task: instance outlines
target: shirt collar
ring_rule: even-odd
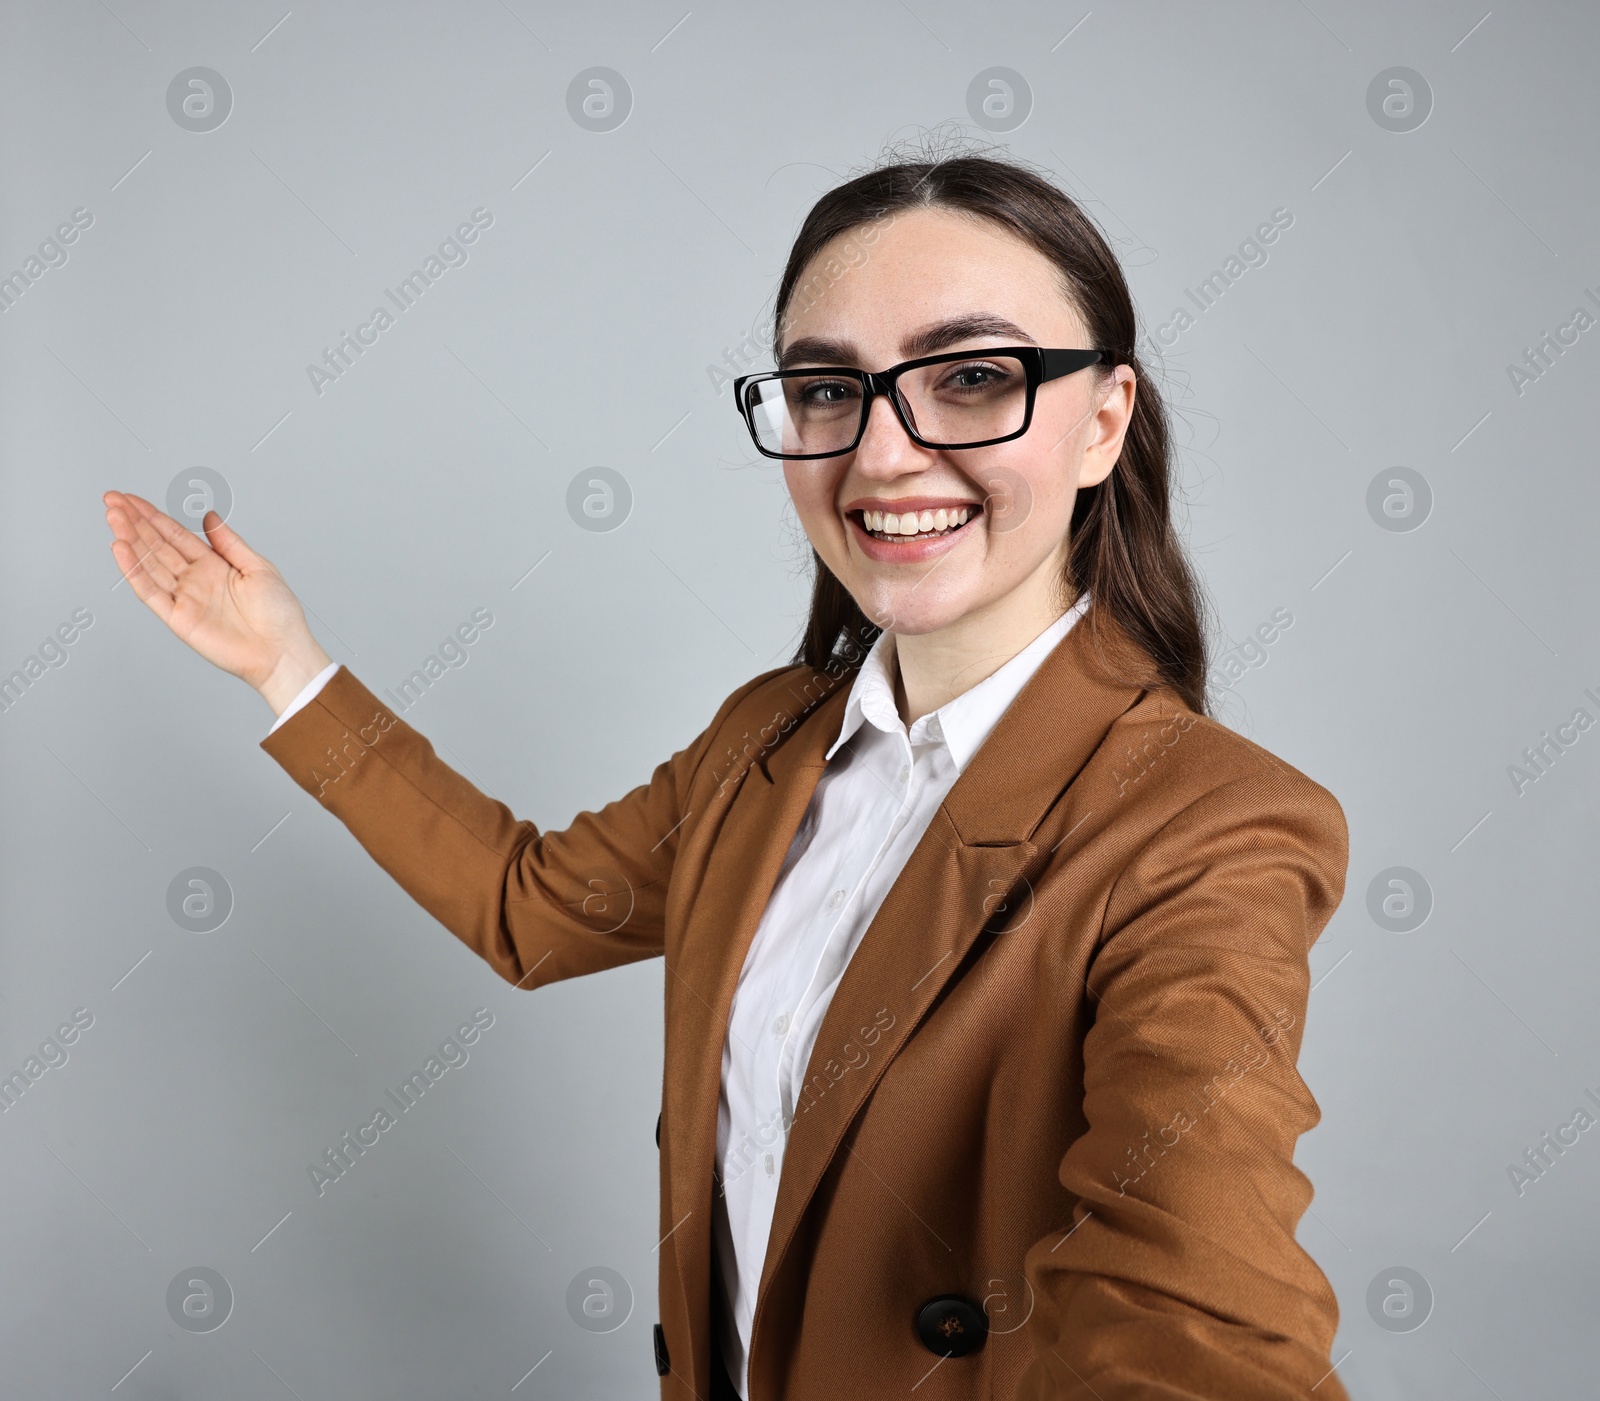
[[[944,741],[959,775],[1010,705],[1047,656],[1085,612],[1090,600],[1086,590],[1070,609],[988,677],[912,724],[909,734],[899,716],[894,691],[898,670],[895,634],[887,631],[880,634],[866,656],[851,689],[839,735],[824,757],[829,761],[868,722],[884,733],[905,737],[910,744]]]

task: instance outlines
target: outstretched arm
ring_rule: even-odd
[[[319,688],[310,684],[333,663],[311,634],[300,603],[271,562],[257,553],[213,511],[205,514],[203,539],[134,494],[111,491],[104,498],[114,557],[138,597],[184,642],[207,660],[254,686],[280,719],[261,746],[345,825],[371,854],[422,905],[509,981],[525,988],[663,953],[666,891],[683,824],[688,785],[728,710],[765,675],[734,692],[705,733],[656,768],[649,782],[595,812],[582,812],[566,830],[547,834],[484,794],[439,759],[426,739],[397,717],[343,666]]]
[[[649,781],[595,812],[583,811],[561,832],[544,832],[483,793],[439,758],[429,743],[342,666],[317,694],[261,743],[297,783],[344,823],[366,850],[407,892],[508,981],[526,989],[663,953],[666,893],[686,813],[683,796],[722,719],[757,678],[731,696],[705,732],[656,768]]]

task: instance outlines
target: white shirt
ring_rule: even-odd
[[[1088,594],[996,672],[905,729],[893,693],[898,664],[893,633],[879,635],[853,683],[838,737],[825,755],[827,764],[788,851],[748,952],[735,993],[722,1059],[712,1224],[718,1279],[712,1307],[719,1308],[724,1365],[741,1397],[746,1396],[750,1335],[788,1133],[817,1035],[846,966],[943,799],[1018,693],[1089,605]],[[273,730],[314,697],[338,667],[336,662],[314,678],[278,717]]]
[[[898,665],[893,633],[879,635],[852,685],[838,738],[786,857],[745,960],[733,1002],[724,1047],[715,1162],[720,1186],[713,1199],[713,1235],[721,1285],[721,1336],[725,1368],[742,1398],[747,1395],[748,1347],[787,1138],[817,1035],[843,973],[873,918],[949,790],[1015,697],[1088,606],[1088,594],[996,672],[905,729],[893,695]]]

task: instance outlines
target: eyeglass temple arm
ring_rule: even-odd
[[[1096,363],[1116,364],[1114,353],[1104,349],[1090,350],[1060,350],[1044,349],[1043,354],[1043,379],[1048,380],[1072,373]]]

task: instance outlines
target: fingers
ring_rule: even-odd
[[[206,545],[143,499],[131,493],[107,492],[103,495],[108,523],[116,537],[129,543],[141,565],[150,562],[149,574],[170,593],[177,577],[188,565],[210,553]]]
[[[112,552],[120,571],[136,595],[164,621],[168,621],[175,605],[171,592],[156,585],[142,565],[132,545],[120,535],[110,543]]]
[[[131,529],[133,523],[141,519],[147,519],[158,513],[149,502],[135,494],[113,490],[103,493],[103,501],[107,507],[108,515],[113,508],[120,509],[129,523]]]
[[[177,580],[190,565],[206,560],[214,554],[205,542],[147,501],[133,493],[109,492],[103,497],[107,504],[107,518],[115,533],[134,547],[139,561],[153,582],[170,594],[175,592]],[[128,529],[119,529],[115,518],[120,509],[121,516],[129,522]]]
[[[141,566],[152,554],[159,541],[152,541],[147,534],[141,534],[141,527],[148,533],[148,527],[138,516],[130,516],[129,508],[107,507],[107,520],[115,537],[113,543],[125,545],[127,549],[126,556],[113,551],[125,578],[129,578],[129,571],[124,561],[130,560]],[[166,583],[169,592],[173,581],[169,571]]]
[[[225,523],[215,510],[207,511],[201,523],[207,540],[203,543],[195,534],[142,498],[132,493],[107,492],[104,498],[109,508],[122,502],[130,520],[136,523],[142,519],[186,559],[192,562],[205,556],[208,545],[230,565],[242,572],[273,568],[270,561],[250,548],[240,535]]]
[[[137,508],[120,492],[105,492],[103,496],[107,522],[112,530],[114,537],[133,542],[137,542],[137,534],[133,522],[140,517]]]
[[[174,592],[178,578],[189,566],[190,562],[160,533],[152,522],[140,516],[134,519],[131,526],[133,538],[127,541],[141,567],[154,583],[170,594]],[[208,553],[201,545],[202,552]]]
[[[192,532],[142,498],[129,493],[122,493],[133,504],[138,512],[136,523],[143,519],[158,538],[165,541],[185,560],[192,561],[202,558],[208,551],[208,547]]]
[[[242,573],[271,568],[270,563],[251,549],[237,533],[224,522],[220,514],[213,510],[205,514],[202,524],[210,544],[223,559]]]
[[[166,619],[176,604],[179,578],[195,563],[213,554],[201,540],[133,493],[107,492],[105,496],[107,520],[114,534],[113,553],[124,576],[139,597]]]

